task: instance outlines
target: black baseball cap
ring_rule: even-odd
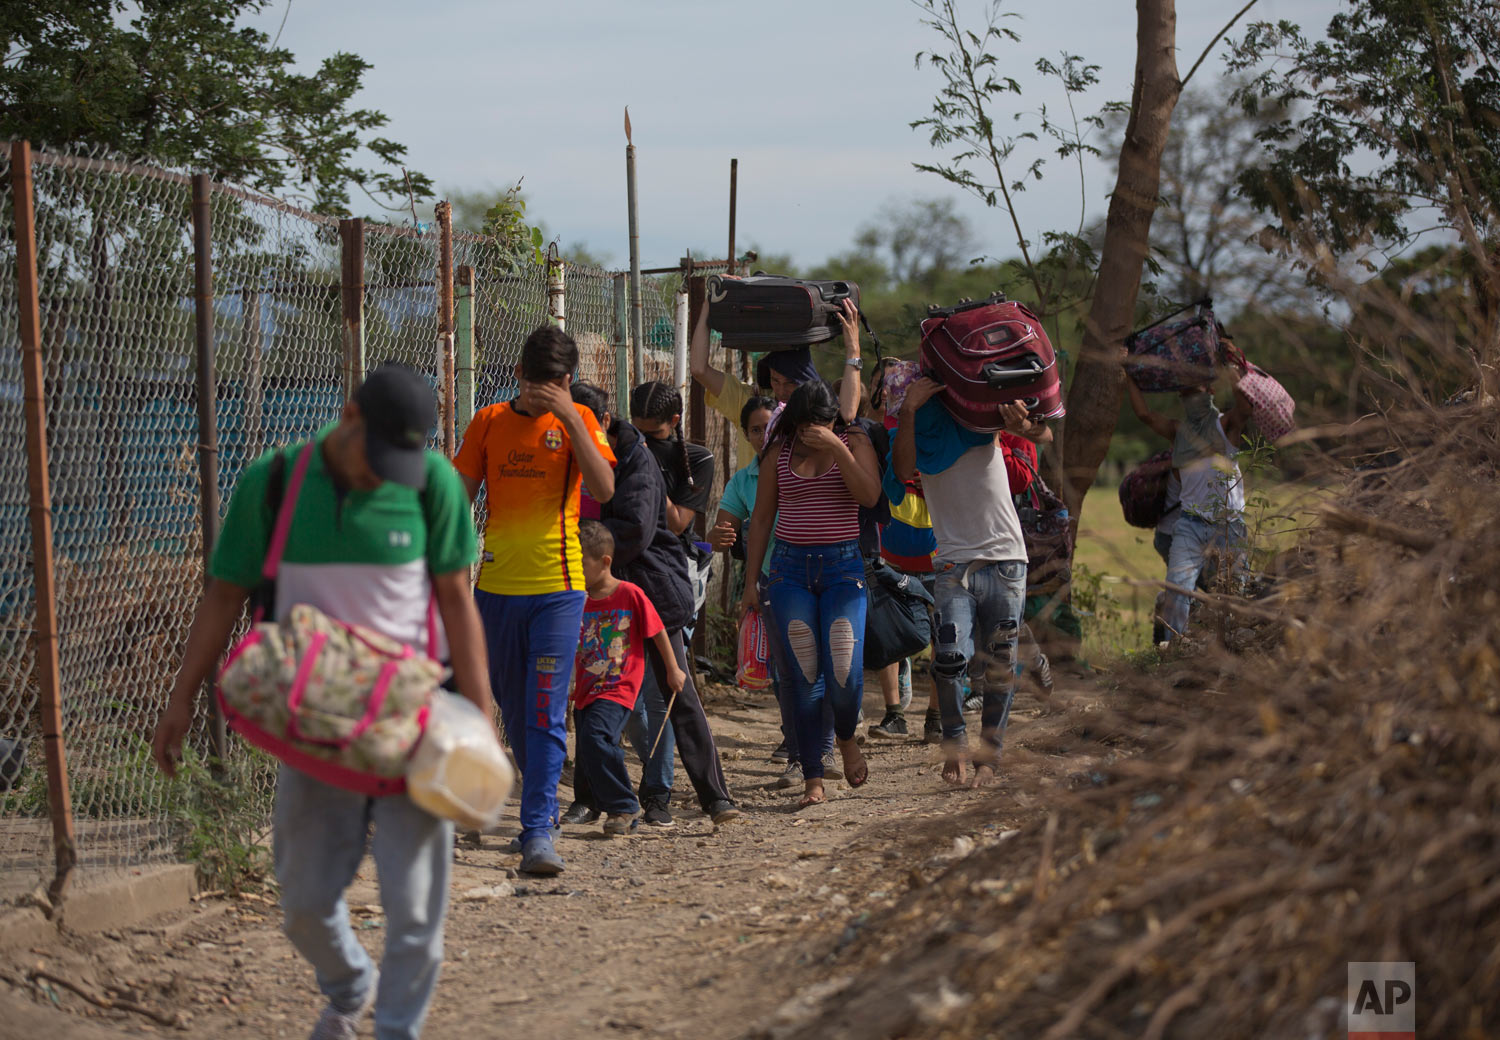
[[[382,365],[370,372],[353,397],[365,421],[367,460],[372,470],[383,479],[421,490],[426,486],[426,441],[437,420],[435,395],[425,376],[408,366],[391,363]]]

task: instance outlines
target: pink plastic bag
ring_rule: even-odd
[[[738,643],[736,684],[746,690],[764,690],[772,685],[769,664],[769,653],[768,634],[760,613],[754,609],[746,612],[740,623]]]

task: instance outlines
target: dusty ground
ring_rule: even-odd
[[[760,1032],[797,1017],[799,980],[810,965],[834,956],[872,918],[956,858],[997,841],[1036,810],[1037,789],[1085,766],[1067,755],[1056,703],[1097,696],[1091,682],[1061,676],[1051,705],[1024,691],[1018,696],[1000,784],[984,792],[950,789],[942,782],[934,748],[917,742],[868,741],[871,781],[856,791],[832,782],[827,805],[796,813],[796,793],[770,786],[782,767],[769,761],[778,718],[770,697],[723,691],[708,704],[728,778],[747,816],[717,831],[693,806],[674,804],[677,827],[609,841],[597,827],[566,828],[559,846],[568,870],[556,880],[516,878],[517,857],[501,851],[516,822],[510,811],[506,836],[457,850],[443,974],[424,1036],[437,1040],[496,1036],[729,1038]],[[130,932],[78,937],[59,947],[20,952],[0,962],[0,1036],[103,1038],[145,1034],[212,1036],[221,1040],[305,1036],[321,1005],[311,973],[278,932],[276,910],[268,901],[207,899],[179,915]],[[112,994],[187,1026],[161,1026],[140,1014],[98,1010],[60,984],[31,985],[22,980],[39,966],[98,995]],[[361,937],[377,952],[385,934],[369,860],[348,896]],[[882,716],[873,674],[867,683],[866,715],[874,722]],[[920,734],[923,688],[908,720]],[[690,790],[679,768],[678,792]]]

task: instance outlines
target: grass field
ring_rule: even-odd
[[[1165,565],[1152,546],[1153,530],[1134,528],[1124,522],[1116,487],[1100,486],[1090,491],[1085,500],[1074,560],[1074,603],[1090,609],[1083,619],[1085,658],[1090,661],[1108,661],[1126,653],[1150,648],[1152,606],[1165,574]],[[1325,493],[1323,489],[1306,485],[1254,480],[1252,476],[1247,494],[1247,526],[1252,551],[1251,568],[1262,568],[1273,554],[1293,542],[1309,521],[1310,514]]]

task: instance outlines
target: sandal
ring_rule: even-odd
[[[804,809],[812,806],[826,804],[826,797],[821,794],[815,795],[809,794],[805,794],[798,802],[798,810]]]
[[[848,745],[858,757],[858,765],[851,768],[846,757],[844,757],[844,776],[849,788],[857,788],[866,783],[869,777],[868,762],[852,740]],[[840,755],[844,756],[844,747],[840,746]]]

